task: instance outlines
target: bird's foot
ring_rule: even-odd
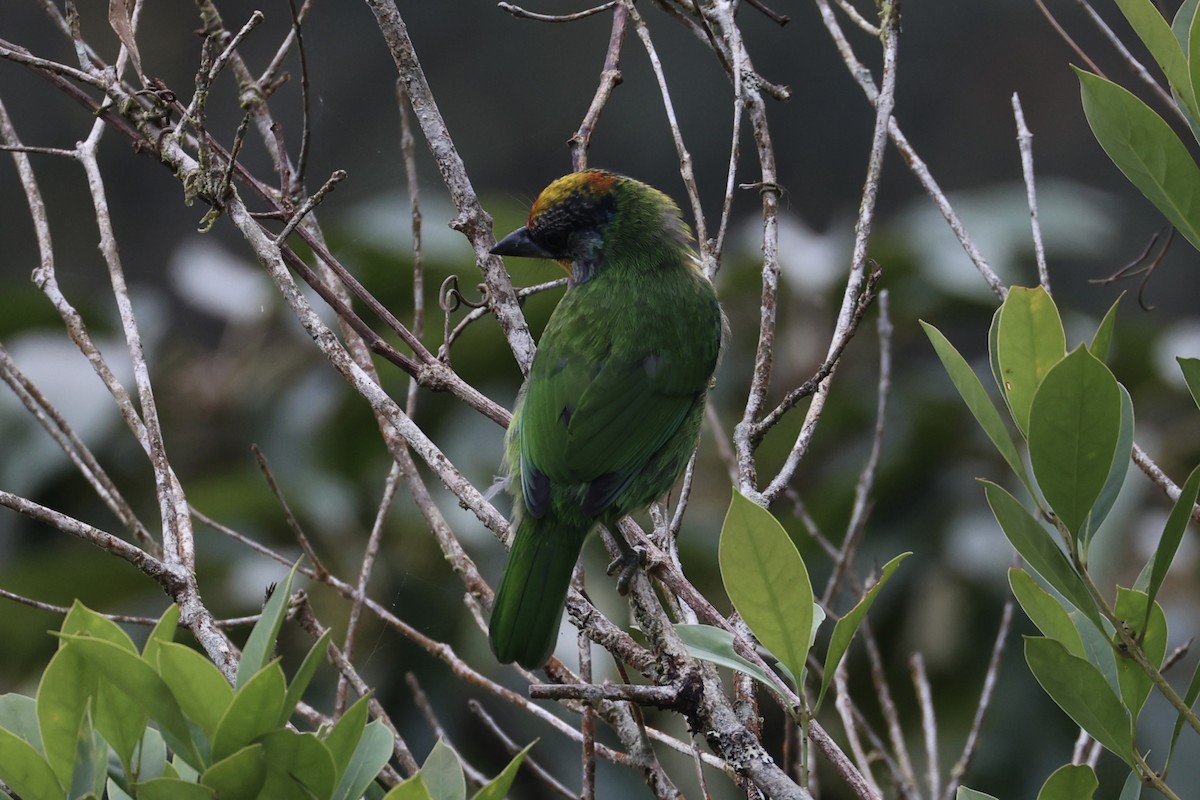
[[[609,564],[606,570],[606,575],[617,575],[617,589],[619,594],[623,596],[629,593],[632,581],[639,569],[644,569],[649,561],[647,552],[641,548],[632,548],[627,545],[621,548],[622,553]]]

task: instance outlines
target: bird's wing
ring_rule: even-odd
[[[581,344],[558,340],[547,343],[539,352],[521,410],[521,472],[526,504],[530,512],[540,516],[549,501],[550,484],[591,484],[584,511],[596,517],[645,466],[678,429],[705,392],[716,358],[717,346],[694,348],[700,352],[658,352],[648,345],[614,349],[610,341],[603,350],[586,352]]]

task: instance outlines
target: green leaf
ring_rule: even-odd
[[[260,795],[265,798],[304,798],[311,797],[324,798],[332,795],[336,784],[335,769],[329,751],[313,733],[298,733],[289,729],[281,728],[266,733],[260,740],[266,750],[268,774]]]
[[[240,688],[255,674],[266,666],[271,659],[283,621],[286,615],[293,580],[300,562],[297,560],[281,584],[276,585],[265,605],[258,621],[254,626],[244,647],[236,678],[236,688]]]
[[[214,793],[205,786],[176,778],[162,777],[135,784],[135,793],[138,800],[216,800]]]
[[[921,324],[952,382],[976,420],[1013,471],[1028,488],[1030,484],[1021,457],[1004,421],[983,385],[968,363],[937,329],[922,320]]]
[[[998,800],[992,795],[988,794],[962,786],[959,786],[956,792],[956,800]]]
[[[1000,387],[1007,400],[1015,422],[1022,432],[1028,432],[1030,411],[1034,395],[1043,378],[1055,364],[1062,360],[1066,352],[1065,335],[1058,311],[1052,299],[1042,287],[1030,288],[1013,286],[1001,307],[997,328],[997,360],[1002,380]]]
[[[0,727],[0,780],[24,800],[61,800],[65,795],[65,790],[50,765],[42,755],[26,740],[6,729]]]
[[[1124,386],[1118,384],[1120,396],[1120,428],[1114,457],[1102,489],[1085,523],[1082,535],[1082,547],[1085,554],[1092,538],[1096,534],[1114,506],[1129,470],[1134,436],[1134,416],[1132,400]]]
[[[172,642],[163,642],[156,648],[158,671],[171,690],[185,715],[201,729],[211,742],[215,736],[219,722],[233,701],[234,692],[218,668],[202,654],[184,645]]]
[[[1120,684],[1117,676],[1116,657],[1112,642],[1112,638],[1115,632],[1106,618],[1103,622],[1103,626],[1099,628],[1094,624],[1084,618],[1077,610],[1070,614],[1080,634],[1084,650],[1084,657],[1104,678],[1114,693],[1120,695]]]
[[[779,522],[765,509],[747,499],[735,490],[723,526],[719,543],[719,563],[724,586],[734,606],[758,639],[802,684],[806,657],[813,632],[814,598],[809,575],[797,548]]]
[[[157,722],[169,747],[179,756],[190,764],[197,766],[203,763],[182,712],[170,689],[153,668],[147,664],[134,652],[130,652],[112,643],[84,636],[69,636],[69,649],[75,649],[94,672],[140,703],[148,715]]]
[[[1039,792],[1036,800],[1092,800],[1099,783],[1091,766],[1068,764],[1056,770],[1046,781]]]
[[[167,749],[161,733],[156,728],[148,727],[144,733],[142,741],[133,765],[133,773],[127,777],[131,780],[147,780],[165,775],[167,767]]]
[[[1132,728],[1129,715],[1102,675],[1086,660],[1070,655],[1060,643],[1043,637],[1025,637],[1025,658],[1035,677],[1046,692],[1071,718],[1077,724],[1091,735],[1102,745],[1120,757],[1130,766],[1134,765]]]
[[[778,692],[778,682],[756,665],[735,652],[733,634],[713,626],[701,624],[687,624],[681,623],[674,626],[691,657],[748,674],[766,687]]]
[[[1168,637],[1167,622],[1161,606],[1151,602],[1145,593],[1119,586],[1115,612],[1133,638],[1139,642],[1146,657],[1156,668],[1160,667],[1166,654]],[[1119,640],[1114,640],[1116,670],[1123,701],[1135,722],[1152,688],[1152,680],[1119,645]]]
[[[112,747],[124,767],[129,770],[136,749],[142,740],[147,727],[147,716],[142,706],[120,690],[107,682],[101,681],[97,687],[94,716],[94,722],[96,729]]]
[[[1196,466],[1185,482],[1164,527],[1163,533],[1151,561],[1149,581],[1146,592],[1151,601],[1156,598],[1176,554],[1191,517],[1192,509],[1200,492],[1200,466]]]
[[[499,775],[480,789],[472,798],[472,800],[503,800],[507,795],[522,762],[537,740],[535,740],[514,756]]]
[[[1009,568],[1009,583],[1014,595],[1026,614],[1044,636],[1061,643],[1069,653],[1081,657],[1085,656],[1083,644],[1078,631],[1061,602],[1040,586],[1030,574],[1019,568]]]
[[[1184,696],[1184,702],[1188,708],[1194,708],[1196,702],[1200,695],[1200,662],[1194,670],[1187,690]],[[1185,723],[1185,719],[1182,713],[1177,713],[1167,757],[1163,769],[1164,774],[1170,764],[1177,743]]]
[[[52,766],[59,781],[64,786],[71,785],[77,740],[82,720],[97,691],[97,675],[89,670],[77,651],[66,646],[65,640],[60,640],[59,648],[43,671],[37,693],[36,708],[43,752],[48,763]]]
[[[1029,514],[1012,495],[998,485],[983,480],[987,500],[999,524],[1016,551],[1032,569],[1073,605],[1094,622],[1098,628],[1102,627],[1099,614],[1080,578],[1052,538],[1048,531]]]
[[[328,644],[333,630],[327,629],[309,651],[288,687],[278,721],[281,726],[287,723],[311,681],[317,669],[324,661],[326,657]]]
[[[1118,800],[1140,800],[1143,781],[1137,770],[1132,770],[1129,774],[1123,787]]]
[[[356,800],[361,797],[390,759],[394,746],[393,736],[381,720],[376,720],[365,726],[351,757],[347,760],[339,761],[337,754],[333,754],[335,764],[335,768],[345,765],[334,797],[340,800]]]
[[[1101,361],[1106,362],[1109,353],[1114,332],[1118,308],[1125,294],[1123,291],[1110,307],[1103,318],[1094,335],[1089,348],[1093,355]]]
[[[465,776],[457,754],[439,738],[423,764],[420,771],[429,793],[437,800],[465,800],[466,796]]]
[[[4,728],[22,738],[34,747],[37,751],[42,752],[41,736],[38,725],[36,702],[34,698],[14,693],[0,695],[0,728]]]
[[[173,642],[180,615],[180,608],[175,603],[167,607],[150,633],[142,650],[142,657],[147,663],[154,665],[158,663],[158,648],[161,644]]]
[[[269,731],[280,727],[277,721],[282,707],[287,684],[282,669],[277,661],[258,671],[242,686],[237,690],[228,708],[218,724],[212,740],[212,752],[214,760],[222,759],[251,743]]]
[[[1117,167],[1194,247],[1200,248],[1200,171],[1187,149],[1165,120],[1136,96],[1116,84],[1081,70],[1075,69],[1080,82],[1084,110],[1095,137]]]
[[[1184,375],[1186,383],[1192,396],[1198,407],[1200,407],[1200,358],[1194,358],[1176,357],[1178,362]]]
[[[132,653],[137,653],[137,649],[129,635],[113,621],[92,610],[75,600],[60,629],[60,633],[66,635],[86,635],[112,643]]]
[[[200,783],[212,790],[218,800],[255,800],[258,796],[266,777],[265,753],[262,744],[253,744],[245,747],[209,767],[201,776]]]
[[[1165,75],[1171,87],[1183,102],[1190,116],[1194,119],[1200,118],[1191,85],[1191,79],[1186,56],[1170,26],[1150,0],[1117,0],[1117,4],[1124,15]]]
[[[342,771],[349,765],[363,735],[368,717],[370,694],[361,697],[347,709],[331,728],[325,734],[323,741],[331,753],[339,779],[342,779]]]
[[[399,784],[385,795],[384,800],[435,800],[426,786],[422,774],[418,773]]]
[[[885,564],[878,580],[849,612],[844,615],[835,625],[828,647],[824,663],[820,689],[812,714],[816,714],[836,671],[854,636],[879,592],[899,565],[912,552],[905,552],[895,557]]]
[[[1081,346],[1049,370],[1035,394],[1031,405],[1028,431],[1030,459],[1034,475],[1047,502],[1071,533],[1078,534],[1102,491],[1114,461],[1121,427],[1121,398],[1119,386],[1107,367]]]

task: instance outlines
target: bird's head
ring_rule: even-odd
[[[658,190],[631,178],[601,170],[589,170],[570,174],[556,180],[543,190],[533,204],[526,225],[501,239],[491,250],[492,254],[541,258],[555,260],[568,271],[575,285],[589,280],[607,264],[638,248],[644,256],[662,247],[690,251],[692,240],[691,233],[674,202]]]

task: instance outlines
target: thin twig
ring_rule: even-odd
[[[1005,650],[1012,622],[1014,607],[1014,600],[1010,595],[1006,601],[993,645],[978,704],[961,754],[948,776],[946,787],[941,800],[953,800],[964,776],[971,765],[979,743],[982,726],[991,702],[998,679],[1002,656]]]
[[[921,710],[922,727],[925,748],[927,784],[930,798],[936,798],[940,793],[940,772],[938,764],[938,740],[936,719],[932,699],[932,691],[923,658],[920,653],[913,653],[909,660],[910,670],[918,703]]]
[[[592,133],[613,90],[623,80],[620,68],[620,55],[629,16],[627,7],[618,0],[614,0],[594,9],[580,13],[588,15],[597,11],[613,8],[613,19],[611,32],[599,83],[590,105],[578,129],[568,141],[574,171],[581,171],[587,167],[587,154]],[[501,3],[501,9],[508,4]]]
[[[1040,284],[1049,293],[1051,288],[1038,211],[1032,152],[1032,135],[1026,124],[1018,93],[1012,94],[1012,104],[1017,131],[1017,139],[1021,156],[1022,172],[1025,184],[1030,217],[1035,256]]]
[[[497,2],[497,7],[515,17],[547,22],[560,23],[577,21],[606,11],[620,4],[620,0],[610,0],[610,1],[594,7],[570,14],[554,15],[532,12],[509,2]]]

